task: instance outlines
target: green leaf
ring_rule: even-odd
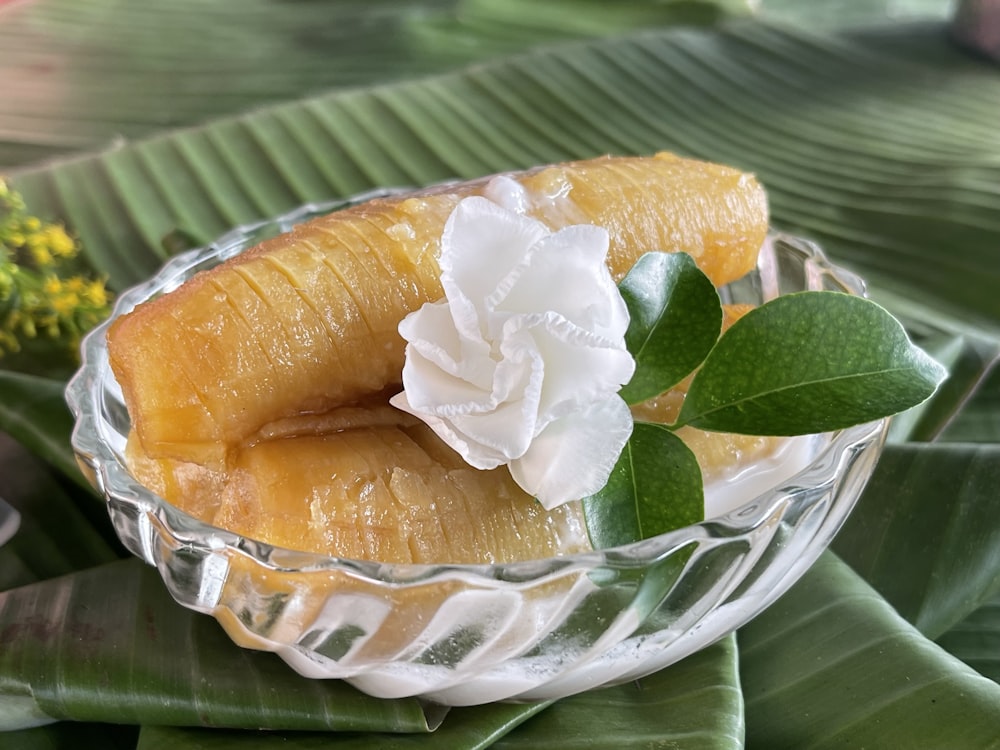
[[[954,334],[936,331],[916,338],[919,328],[904,321],[907,329],[921,347],[946,368],[948,377],[927,401],[892,418],[888,438],[891,442],[928,441],[940,438],[948,432],[955,433],[953,423],[962,416],[964,406],[975,396],[977,391],[982,390],[989,373],[1000,357],[1000,341],[975,336]]]
[[[553,39],[596,36],[623,33],[634,29],[668,25],[675,23],[710,23],[720,19],[726,11],[738,15],[750,13],[752,4],[744,0],[661,0],[657,2],[625,1],[610,5],[602,0],[548,0],[542,4],[534,0],[459,0],[454,11],[442,15],[439,24],[454,33],[463,28],[467,35],[478,34],[494,39],[508,37],[513,41],[528,39],[546,38]]]
[[[0,370],[0,431],[5,431],[79,485],[90,489],[77,464],[69,440],[73,425],[73,419],[64,399],[65,382],[58,380]]]
[[[835,541],[832,548],[887,599],[900,614],[931,638],[937,637],[974,610],[1000,586],[1000,493],[1000,445],[937,444],[888,445],[862,497]]]
[[[628,404],[635,404],[662,393],[678,383],[702,362],[719,337],[723,316],[718,294],[713,284],[697,266],[689,255],[682,253],[650,253],[641,257],[618,285],[630,315],[630,322],[625,338],[627,348],[636,360],[636,371],[629,383],[622,388],[620,394]]]
[[[596,690],[559,701],[493,746],[499,750],[576,750],[584,748],[617,748],[636,750],[657,747],[691,750],[733,750],[743,747],[744,721],[743,700],[740,690],[735,636],[729,636],[718,643],[652,675],[615,687]]]
[[[1000,594],[992,598],[962,621],[955,625],[946,633],[937,639],[937,644],[985,676],[1000,684]]]
[[[754,748],[812,748],[877,747],[882,748],[993,747],[1000,732],[1000,686],[980,676],[921,635],[843,563],[828,553],[783,597],[739,632],[741,675],[747,710],[747,745]]]
[[[450,708],[441,726],[432,733],[338,733],[293,732],[269,730],[264,732],[236,731],[222,732],[210,729],[173,727],[143,727],[136,750],[269,750],[274,747],[283,750],[309,750],[331,748],[338,750],[364,750],[375,747],[381,750],[402,750],[406,748],[446,748],[450,750],[475,750],[494,746],[495,742],[528,719],[546,709],[548,702],[522,704],[497,703],[473,707]]]
[[[356,86],[380,79],[408,77],[441,68],[446,59],[435,59],[409,42],[408,24],[423,11],[454,3],[429,0],[396,4],[350,2],[277,5],[261,0],[217,2],[209,9],[194,1],[182,0],[167,7],[141,2],[122,5],[106,0],[81,5],[63,0],[50,0],[7,9],[0,30],[0,46],[7,52],[0,64],[0,96],[9,104],[0,115],[0,165],[14,165],[77,151],[108,147],[117,139],[138,137],[166,127],[180,127],[337,86]],[[63,94],[59,96],[38,95],[54,85]],[[476,50],[465,49],[466,60],[477,59]],[[22,86],[13,86],[11,76],[21,77]],[[113,13],[114,24],[103,22]]]
[[[177,0],[168,6],[146,2],[46,0],[7,8],[0,29],[0,101],[0,167],[46,161],[55,156],[113,146],[117,139],[135,139],[167,127],[182,127],[325,90],[358,87],[378,81],[404,79],[524,49],[541,42],[604,35],[674,22],[711,23],[727,12],[748,13],[747,0],[687,1],[618,0],[613,10],[600,1],[527,3],[523,0],[398,0],[388,3],[343,0],[333,3],[274,3],[263,0],[215,0],[210,9],[195,0]],[[114,24],[103,22],[113,13]]]
[[[901,3],[894,0],[870,0],[864,3],[853,0],[825,0],[820,3],[802,3],[795,0],[762,0],[761,13],[767,17],[780,19],[786,22],[793,22],[806,28],[862,28],[866,24],[880,26],[889,18],[893,24],[904,24],[908,21],[935,19],[941,20],[947,18],[953,4],[947,0],[907,0]]]
[[[0,634],[19,647],[0,651],[0,727],[13,730],[45,719],[254,728],[265,727],[311,730],[424,732],[430,729],[423,709],[416,699],[382,700],[371,698],[341,682],[301,678],[275,655],[238,648],[212,618],[183,608],[171,599],[156,570],[133,559],[0,593]]]
[[[0,546],[0,591],[71,573],[76,570],[113,561],[125,553],[114,534],[103,506],[97,504],[91,495],[61,486],[49,469],[6,436],[0,433],[0,495],[20,513],[20,525],[12,539]]]
[[[451,709],[440,728],[430,735],[398,734],[333,735],[302,732],[222,732],[203,729],[144,727],[137,750],[269,750],[274,747],[289,750],[377,748],[388,750],[408,748],[446,748],[450,750],[511,749],[577,750],[581,748],[617,748],[682,747],[686,750],[735,750],[743,747],[743,703],[740,691],[735,637],[731,636],[656,674],[615,687],[601,689],[566,698],[553,704],[494,704],[480,707]]]
[[[995,335],[1000,331],[1000,269],[995,260],[1000,163],[988,155],[1000,151],[1000,82],[991,69],[976,66],[942,42],[942,61],[924,65],[917,51],[903,58],[881,51],[881,39],[873,43],[750,22],[710,32],[659,30],[594,43],[565,45],[432,78],[322,96],[128,145],[105,154],[18,174],[13,181],[34,211],[63,218],[80,234],[93,267],[109,275],[116,289],[145,278],[161,264],[160,238],[181,226],[198,238],[213,238],[240,222],[275,214],[301,201],[340,197],[377,185],[427,182],[604,153],[647,153],[661,148],[732,164],[754,171],[768,189],[775,226],[817,239],[834,258],[848,263],[872,282],[876,295],[887,289]],[[291,164],[308,171],[309,180],[290,175]],[[863,104],[879,101],[877,117]]]
[[[617,462],[605,487],[599,492],[584,499],[583,505],[588,534],[595,548],[613,547],[646,538],[701,521],[704,516],[704,501],[701,471],[695,456],[682,440],[663,425],[637,422],[630,438]]]
[[[983,384],[960,414],[948,426],[942,436],[942,440],[961,442],[983,442],[1000,443],[1000,367],[994,366]]]
[[[778,297],[750,311],[725,332],[692,381],[677,421],[703,429],[762,435],[789,435],[818,433],[862,423],[899,412],[928,398],[946,375],[942,367],[909,341],[901,325],[879,306],[863,298],[835,292],[806,292]]]

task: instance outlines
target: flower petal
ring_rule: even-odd
[[[477,450],[483,450],[487,456],[500,455],[504,457],[503,462],[508,462],[524,455],[531,445],[534,434],[533,429],[537,416],[526,402],[513,400],[501,404],[489,413],[470,415],[457,415],[450,420],[451,425]]]
[[[510,176],[501,174],[491,178],[483,190],[483,196],[505,209],[518,214],[526,214],[531,205],[530,197],[526,188]]]
[[[616,345],[608,340],[584,330],[556,314],[552,312],[518,316],[507,321],[500,349],[505,358],[522,358],[532,351],[544,364],[544,372],[541,381],[541,390],[537,397],[540,422],[536,429],[540,429],[553,419],[587,404],[604,399],[616,392],[631,379],[635,366],[635,360],[625,348],[623,339]]]
[[[494,374],[495,364],[490,357],[491,345],[477,334],[473,336],[467,336],[455,325],[451,302],[424,303],[421,308],[407,316],[398,326],[399,334],[409,342],[407,349],[407,362],[412,354],[417,353],[452,376],[463,379],[486,391],[491,390]],[[414,382],[415,373],[408,373],[404,363],[403,377],[404,387]],[[414,399],[413,403],[423,403],[423,399]]]
[[[490,393],[467,380],[443,370],[434,362],[426,358],[411,345],[408,344],[402,377],[404,390],[407,394],[408,404],[417,411],[411,412],[418,416],[422,413],[449,417],[454,415],[491,411],[497,404],[489,402]]]
[[[471,466],[478,469],[489,470],[509,462],[509,458],[503,452],[492,450],[485,446],[467,440],[461,431],[455,428],[451,421],[414,408],[408,402],[407,393],[404,391],[390,398],[390,404],[419,418],[448,445],[454,450]]]
[[[546,509],[593,494],[605,486],[613,468],[632,431],[633,422],[629,408],[621,398],[616,395],[550,423],[535,439],[522,457],[510,462],[510,470],[513,478],[524,490],[535,495]]]
[[[531,246],[549,232],[541,222],[511,212],[482,197],[471,197],[461,201],[448,218],[442,235],[440,260],[441,279],[447,298],[452,302],[454,295],[461,295],[478,307],[492,293],[496,286],[524,257]]]
[[[606,266],[608,232],[582,224],[551,234],[544,225],[481,197],[462,200],[449,218],[442,236],[440,264],[445,301],[423,306],[400,323],[399,332],[408,341],[402,376],[404,391],[391,399],[392,404],[420,418],[471,465],[486,470],[507,462],[517,482],[538,496],[547,507],[597,492],[605,483],[632,429],[631,412],[616,392],[633,374],[634,361],[625,348],[624,334],[628,324],[628,311]],[[508,196],[519,209],[521,194]],[[504,184],[498,181],[491,189],[503,192]]]
[[[623,339],[629,320],[627,308],[606,265],[609,240],[607,231],[599,227],[587,225],[578,225],[565,228],[535,243],[525,258],[498,286],[496,292],[485,301],[487,311],[518,313],[533,312],[540,309],[540,301],[544,300],[544,309],[555,311],[582,328],[612,340]]]

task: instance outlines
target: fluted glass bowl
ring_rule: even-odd
[[[158,568],[168,589],[181,605],[215,616],[237,644],[277,653],[303,676],[341,679],[379,697],[421,696],[444,704],[467,705],[507,699],[531,700],[561,697],[603,685],[634,679],[669,665],[735,630],[769,605],[811,565],[841,525],[870,477],[885,438],[885,420],[806,439],[797,456],[765,486],[735,494],[728,486],[728,511],[697,524],[628,546],[542,560],[492,565],[404,565],[342,559],[278,548],[208,525],[174,507],[131,478],[123,458],[130,420],[108,361],[104,324],[84,340],[82,366],[67,388],[67,399],[77,419],[72,442],[82,470],[105,497],[116,532],[131,552]],[[724,301],[757,302],[802,289],[865,293],[860,279],[829,264],[817,246],[793,237],[772,234],[763,248],[757,271],[723,289]],[[309,205],[279,219],[235,230],[209,246],[174,257],[153,279],[120,295],[112,317],[122,315],[137,304],[175,288],[196,273],[302,221],[343,204]]]

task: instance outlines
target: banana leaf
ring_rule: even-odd
[[[802,3],[795,0],[761,0],[761,9],[764,14],[810,28],[819,27],[849,29],[865,28],[891,17],[895,23],[923,20],[942,20],[947,18],[953,4],[939,0],[907,0],[901,3],[890,0],[874,0],[870,2],[857,2],[853,0],[825,0],[819,3]]]
[[[612,6],[596,1],[531,3],[520,0],[397,0],[390,2],[299,3],[293,8],[265,0],[213,2],[208,20],[202,3],[176,2],[167,5],[136,2],[49,0],[6,7],[0,28],[0,47],[8,52],[0,62],[0,169],[24,166],[79,152],[110,146],[167,128],[198,124],[211,119],[337,87],[351,87],[424,74],[525,49],[539,43],[595,36],[672,23],[712,23],[723,15],[747,15],[755,5],[747,0],[681,1],[625,0]],[[896,19],[944,18],[950,4],[941,0],[910,0],[906,3],[826,2],[819,8],[781,0],[763,3],[765,16],[817,26],[853,26],[893,15]]]
[[[738,656],[735,637],[730,637],[658,673],[626,685],[593,691],[560,701],[493,746],[499,748],[532,748],[558,750],[615,747],[626,750],[653,747],[684,747],[693,750],[703,749],[741,748],[744,741],[744,698],[740,688]]]
[[[744,696],[747,702],[747,746],[767,748],[901,747],[990,747],[1000,735],[1000,685],[979,674],[925,638],[895,612],[874,590],[829,552],[818,562],[789,593],[738,633]]]
[[[432,734],[342,733],[338,734],[310,732],[252,731],[219,732],[214,730],[182,727],[145,726],[141,730],[136,750],[238,750],[280,748],[284,750],[309,750],[332,747],[343,750],[377,747],[392,750],[399,748],[460,748],[472,750],[494,746],[496,740],[508,733],[535,714],[545,709],[546,703],[527,705],[495,703],[484,707],[452,709],[443,724]]]
[[[12,730],[47,718],[105,722],[120,721],[161,727],[159,737],[210,748],[229,741],[225,734],[180,733],[163,730],[162,725],[255,728],[418,733],[437,726],[415,700],[381,701],[369,698],[340,682],[301,679],[271,655],[244,650],[232,644],[212,619],[183,610],[170,599],[154,571],[134,560],[127,560],[0,594],[0,632],[17,639],[18,648],[0,655],[0,726]],[[717,748],[740,747],[743,730],[743,706],[738,684],[735,639],[731,638],[649,678],[564,700],[520,734],[517,741],[544,747],[582,748],[599,737],[620,737],[620,747],[645,746],[650,736],[643,732],[630,737],[628,730],[638,725],[656,726],[665,714],[672,719],[657,730],[663,741],[682,739],[692,747]],[[426,745],[456,747],[485,747],[546,706],[499,705],[451,711],[433,739],[384,736],[377,740],[379,747]],[[368,736],[363,740],[342,740],[347,747],[373,742]],[[273,735],[247,742],[251,746],[273,742]]]
[[[22,164],[108,142],[108,122],[130,138],[176,123],[209,123],[63,163],[22,169],[14,180],[36,213],[66,221],[87,243],[89,262],[120,287],[146,277],[170,252],[311,199],[344,196],[375,185],[420,183],[608,151],[643,152],[664,148],[753,168],[771,192],[776,225],[818,238],[833,255],[870,278],[875,296],[908,319],[914,333],[938,329],[937,351],[950,357],[954,388],[896,430],[896,439],[996,440],[998,377],[968,398],[992,364],[1000,322],[997,298],[1000,170],[1000,78],[994,68],[954,50],[941,22],[831,34],[747,21],[712,31],[650,29],[605,41],[565,44],[443,75],[299,98],[349,79],[284,92],[267,88],[282,76],[247,76],[209,112],[203,97],[180,98],[171,120],[156,87],[129,91],[135,108],[105,108],[92,87],[77,89],[91,100],[93,129],[75,113],[60,122],[39,93],[27,109],[4,106],[3,113],[30,116],[2,133],[6,152],[29,154]],[[738,637],[748,747],[830,745],[845,739],[870,746],[985,746],[999,734],[994,689],[893,614],[890,603],[935,636],[966,617],[938,642],[987,671],[993,648],[981,621],[1000,566],[990,553],[998,521],[989,515],[997,463],[990,449],[960,445],[941,448],[906,444],[888,449],[885,464],[835,547],[889,598],[885,601],[832,556]],[[679,742],[661,711],[644,712],[641,703],[668,703],[670,672],[682,663],[611,702],[594,693],[552,705],[452,712],[437,731],[462,730],[460,746],[549,746],[586,719],[592,747],[617,747],[625,739]],[[409,50],[396,44],[384,61],[346,42],[335,75],[359,74],[350,85],[415,75],[568,36],[557,24],[510,21],[492,28],[455,12],[460,7],[489,14],[487,3],[445,4],[408,16]],[[39,514],[6,547],[24,554],[42,537],[58,538],[88,527],[110,552],[80,554],[46,569],[44,552],[20,565],[7,586],[32,584],[5,595],[21,601],[45,585],[84,589],[112,569],[143,578],[136,563],[105,564],[116,555],[105,523],[88,515],[93,500],[56,482],[83,517]],[[143,747],[250,747],[261,739],[365,746],[373,737],[355,733],[281,735],[149,726],[137,738]],[[2,736],[4,747],[61,747],[107,736],[107,746],[135,747],[135,733],[84,722],[15,732]],[[817,9],[771,0],[763,12],[827,24],[870,20],[859,4],[840,2]],[[0,11],[49,13],[66,38],[87,39],[79,23],[85,5],[49,0]],[[41,425],[18,434],[55,464],[65,429]],[[709,746],[738,746],[735,713],[697,729]],[[190,84],[180,57],[205,40],[194,34],[174,51],[152,46]],[[941,4],[903,3],[909,16],[940,16]],[[882,689],[888,677],[918,676],[911,692]],[[119,691],[103,705],[77,715],[97,719],[123,700]],[[182,23],[166,8],[158,19],[165,39]],[[74,680],[100,676],[79,662],[65,670]],[[260,1],[248,7],[247,29],[267,15]],[[216,116],[285,100],[289,103],[220,120]],[[111,38],[144,16],[125,13]],[[13,473],[0,471],[0,494],[9,493]],[[7,415],[34,413],[0,398]],[[25,52],[28,45],[4,36],[0,46]],[[23,136],[51,116],[57,128]],[[430,741],[436,734],[401,734],[400,741]],[[124,705],[120,720],[137,722],[134,706]],[[315,72],[301,68],[296,76],[307,83]],[[82,60],[101,58],[82,44]],[[183,681],[168,687],[195,694]],[[399,64],[408,53],[424,61]],[[390,6],[367,3],[375,14]],[[30,658],[55,658],[36,649]]]
[[[153,571],[130,559],[0,594],[0,633],[18,632],[18,651],[0,656],[0,712],[11,725],[38,716],[22,704],[6,705],[2,694],[27,687],[44,716],[105,721],[110,717],[142,723],[223,724],[315,727],[311,722],[330,721],[340,728],[358,719],[343,699],[326,713],[300,699],[324,689],[297,677],[270,655],[244,652],[229,643],[213,621],[174,605]],[[976,531],[996,515],[989,508],[997,463],[977,454],[961,455],[959,446],[891,446],[859,509],[863,516],[892,516],[895,484],[912,485],[912,506],[948,505],[928,523],[894,523],[881,533],[864,527],[846,529],[837,546],[860,557],[867,550],[888,550],[909,574],[905,580],[924,595],[924,611],[961,612],[966,600],[982,601],[1000,568],[991,558],[995,540]],[[719,650],[710,650],[638,683],[641,690],[620,687],[609,693],[595,692],[549,708],[510,735],[522,746],[553,746],[554,738],[571,736],[569,727],[584,726],[595,747],[607,746],[629,726],[627,737],[655,737],[701,741],[708,747],[736,746],[744,713],[733,702],[740,693],[731,643],[722,662]],[[774,617],[783,627],[807,629],[801,638],[825,649],[816,663],[833,664],[853,658],[868,617],[875,617],[874,640],[879,638],[892,607],[835,559],[825,571],[812,574],[794,591],[761,617]],[[774,649],[791,654],[777,671],[774,653],[762,658],[770,683],[793,690],[803,713],[847,710],[824,692],[832,678],[825,673],[815,678],[817,691],[798,688],[803,650],[784,641]],[[926,674],[972,690],[937,656],[924,664],[925,652],[937,653],[930,642],[910,625],[892,636],[897,649],[879,665],[880,671]],[[450,729],[450,715],[440,731],[461,731],[468,747],[480,747],[544,707],[534,706],[500,717],[470,709],[455,717],[461,728]],[[939,484],[927,482],[920,455],[954,451],[965,467],[964,494],[941,497]],[[947,546],[953,538],[963,539],[958,563],[919,566],[919,550]],[[208,747],[234,742],[231,736],[163,730],[153,733],[162,743],[197,741]],[[973,706],[962,714],[964,724],[997,731],[996,717]],[[902,713],[918,709],[927,694],[896,696],[890,710]],[[741,647],[739,655],[745,697],[748,670],[755,670],[755,650]],[[298,715],[269,698],[271,689],[295,698],[295,706],[306,706],[306,715]],[[741,632],[770,634],[774,624],[757,626],[760,618]],[[253,746],[274,738],[240,734],[241,741]],[[210,700],[199,693],[208,685],[222,694]],[[817,602],[843,609],[824,617]],[[811,634],[817,620],[834,635]],[[892,613],[892,630],[900,630],[901,616]],[[895,738],[895,724],[888,721],[886,738]],[[747,721],[752,721],[756,708],[747,704]],[[867,725],[865,736],[875,737],[875,725]],[[758,710],[762,716],[775,709],[766,705]],[[858,681],[857,667],[846,679]],[[942,543],[941,526],[950,529]]]
[[[0,728],[17,729],[41,722],[68,719],[87,721],[245,728],[270,727],[277,729],[420,732],[434,729],[438,722],[415,699],[375,700],[339,681],[307,680],[296,675],[274,655],[242,649],[233,644],[214,620],[181,608],[172,600],[155,570],[132,558],[0,593],[0,633],[18,646],[0,653]]]
[[[994,367],[981,387],[975,394],[966,408],[961,410],[942,435],[942,440],[962,442],[1000,442],[1000,368]]]
[[[725,15],[744,15],[760,4],[763,15],[816,27],[853,26],[883,19],[945,18],[950,4],[942,0],[909,0],[905,2],[838,0],[811,4],[774,0],[759,4],[743,0],[690,1],[620,0],[611,6],[596,0],[536,3],[519,0],[396,0],[392,2],[278,3],[265,0],[215,0],[210,9],[190,0],[172,3],[48,0],[0,8],[0,48],[7,52],[0,60],[0,169],[8,169],[109,146],[168,128],[199,124],[219,117],[337,87],[350,87],[417,76],[521,50],[540,43],[617,33],[676,22],[710,23]]]
[[[4,477],[2,498],[19,512],[20,526],[13,538],[0,547],[0,591],[68,574],[118,559],[125,552],[110,528],[103,510],[93,499],[82,502],[78,488],[64,486],[48,467],[0,432],[0,477]]]
[[[890,442],[929,441],[941,438],[946,435],[960,435],[959,430],[966,429],[959,423],[967,413],[979,413],[977,408],[964,409],[970,399],[987,396],[991,388],[985,384],[1000,358],[1000,340],[943,332],[920,321],[909,320],[906,324],[909,333],[923,349],[948,369],[948,378],[930,399],[900,415],[895,416],[890,425],[888,438]]]
[[[743,711],[738,682],[735,640],[732,636],[671,668],[625,685],[601,689],[565,699],[549,707],[541,703],[528,711],[513,704],[496,704],[485,707],[452,709],[439,730],[430,735],[337,735],[306,733],[225,733],[186,728],[144,727],[137,750],[206,750],[287,748],[291,750],[309,750],[322,747],[342,749],[378,747],[390,750],[409,748],[544,748],[550,750],[614,747],[626,749],[656,746],[713,749],[743,747]],[[485,725],[484,714],[495,720],[493,726]]]
[[[48,169],[23,172],[14,182],[37,211],[62,218],[81,235],[92,265],[118,288],[146,277],[163,261],[162,238],[179,233],[204,243],[238,223],[280,213],[307,201],[347,195],[378,185],[425,183],[605,152],[645,152],[666,148],[755,170],[770,192],[775,225],[819,239],[834,257],[853,266],[871,281],[876,300],[882,290],[934,308],[938,320],[956,320],[992,338],[1000,331],[1000,265],[994,262],[1000,219],[989,209],[1000,197],[1000,151],[1000,79],[989,69],[968,68],[964,55],[953,69],[887,55],[858,43],[757,23],[740,23],[716,31],[660,30],[599,42],[560,46],[443,76],[308,99],[160,137]],[[849,97],[878,102],[877,117],[849,107]]]
[[[91,489],[78,469],[69,441],[73,423],[72,416],[64,400],[65,381],[50,378],[7,371],[0,369],[0,431],[5,432],[48,462],[65,476],[78,483],[82,487]]]
[[[975,610],[1000,588],[1000,528],[995,520],[1000,513],[1000,445],[948,444],[911,444],[886,447],[871,482],[832,547],[906,618],[928,637],[936,638]]]
[[[951,629],[937,640],[938,645],[995,682],[1000,682],[1000,596],[995,596],[981,607]]]
[[[214,0],[210,7],[196,0],[177,0],[168,4],[149,2],[46,0],[0,8],[0,102],[0,170],[111,146],[164,129],[185,126],[333,88],[355,87],[380,81],[410,78],[558,39],[576,39],[674,22],[711,23],[725,13],[748,14],[749,0],[659,0],[621,0],[612,7],[599,1],[530,3],[523,0],[339,0],[335,3],[284,3],[271,0]]]

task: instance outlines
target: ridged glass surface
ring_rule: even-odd
[[[126,470],[124,452],[130,421],[108,362],[104,324],[85,340],[83,365],[67,389],[67,399],[77,419],[72,445],[91,482],[103,493],[117,533],[130,551],[159,569],[169,590],[182,605],[215,616],[234,640],[243,646],[277,652],[298,672],[312,678],[343,678],[362,690],[381,697],[419,695],[445,704],[466,705],[498,700],[553,698],[642,676],[678,660],[740,627],[785,591],[818,556],[845,519],[871,473],[884,440],[885,420],[815,438],[806,468],[778,486],[746,500],[730,513],[634,545],[558,558],[498,565],[392,565],[341,559],[281,549],[213,527],[182,512],[137,483]],[[815,245],[793,237],[773,235],[763,249],[757,271],[723,290],[724,301],[757,302],[801,289],[828,289],[863,295],[863,284],[854,276],[829,264]],[[306,206],[277,220],[234,231],[208,247],[176,256],[155,278],[120,295],[113,317],[178,286],[192,275],[306,219],[343,204]]]

